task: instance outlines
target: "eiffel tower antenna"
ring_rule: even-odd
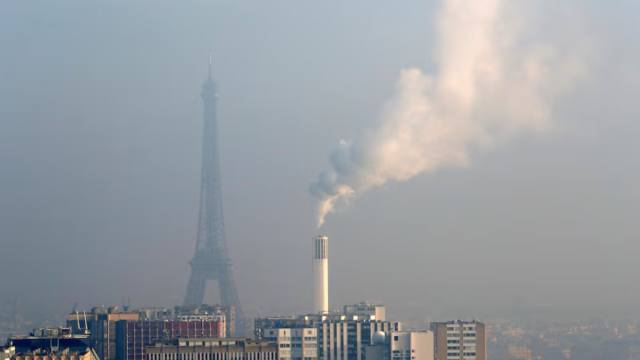
[[[209,67],[209,77],[205,83],[201,94],[204,105],[204,125],[200,204],[195,254],[190,263],[192,269],[183,305],[187,306],[203,304],[206,280],[217,280],[222,306],[235,306],[236,319],[243,321],[244,315],[236,288],[232,270],[232,264],[228,254],[224,228],[223,208],[218,147],[218,140],[216,110],[218,96],[217,87],[211,76],[211,54],[210,52]]]
[[[211,81],[212,81],[212,50],[210,50],[209,54],[209,58],[208,75],[208,80]]]

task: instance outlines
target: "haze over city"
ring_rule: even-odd
[[[132,2],[2,2],[0,10],[0,235],[3,256],[0,262],[0,305],[9,306],[18,298],[22,311],[67,314],[76,302],[83,306],[120,304],[127,297],[134,306],[170,306],[182,304],[194,257],[202,160],[202,91],[212,53],[212,76],[218,86],[219,147],[227,242],[237,288],[247,316],[310,311],[310,240],[319,233],[330,237],[329,305],[333,308],[367,299],[386,304],[388,315],[403,320],[418,312],[425,317],[509,316],[513,303],[546,304],[565,316],[640,314],[640,291],[634,285],[638,272],[640,189],[638,101],[639,79],[640,3],[629,1],[486,0],[466,9],[463,1],[364,2],[223,1],[161,2],[145,0]],[[444,142],[454,149],[435,164],[430,162],[434,144],[424,139],[436,130],[423,106],[405,111],[413,100],[434,110],[453,129],[445,128]],[[468,102],[447,101],[451,79],[471,94]],[[380,162],[377,145],[397,141],[407,146]],[[348,196],[317,214],[323,202],[340,193],[349,186]],[[207,286],[206,302],[220,302],[216,287]],[[467,31],[457,32],[468,17],[475,20]],[[394,130],[413,139],[393,137]]]

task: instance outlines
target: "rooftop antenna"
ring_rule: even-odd
[[[77,310],[76,311],[74,306],[74,308],[76,316],[78,331],[82,330],[81,329],[79,318],[79,314]]]
[[[87,322],[86,313],[87,312],[83,311],[85,326],[85,334],[87,334],[89,332]]]

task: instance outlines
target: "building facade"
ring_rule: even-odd
[[[36,329],[28,336],[11,336],[7,341],[8,346],[3,349],[2,354],[0,358],[20,360],[100,360],[94,349],[92,348],[89,336],[85,334],[73,334],[71,328],[42,328]]]
[[[318,331],[318,338],[319,360],[363,360],[364,346],[373,344],[373,337],[376,332],[392,332],[401,331],[401,322],[363,320],[357,319],[331,320],[324,321],[316,324]]]
[[[278,348],[278,355],[280,360],[316,360],[318,355],[318,341],[316,328],[278,328],[276,329],[265,329],[263,339],[276,344]]]
[[[15,347],[13,346],[0,346],[0,360],[10,360],[15,354]]]
[[[211,305],[203,304],[204,305],[182,306],[176,306],[174,311],[175,315],[175,320],[184,321],[190,321],[187,319],[200,317],[201,320],[212,321],[220,321],[222,317],[214,317],[217,315],[224,315],[225,337],[232,337],[236,335],[236,310],[234,306]]]
[[[227,337],[226,330],[227,330],[226,323],[226,318],[225,314],[197,314],[199,315],[193,314],[195,315],[181,315],[176,318],[177,321],[198,322],[219,322],[221,325],[221,331],[219,337],[223,338]]]
[[[135,312],[119,312],[117,307],[94,307],[89,314],[77,313],[69,314],[67,322],[67,326],[72,328],[74,333],[84,333],[88,330],[91,345],[95,350],[101,360],[115,360],[116,356],[116,323],[119,321],[135,321],[139,319],[139,313]]]
[[[434,337],[433,332],[427,331],[413,331],[411,332],[376,332],[374,335],[374,340],[373,344],[364,346],[365,360],[434,360]]]
[[[315,328],[317,332],[317,360],[364,360],[363,352],[364,346],[373,344],[373,334],[380,331],[387,332],[401,331],[401,323],[394,321],[377,321],[374,315],[344,315],[339,312],[333,313],[329,312],[324,314],[312,314],[299,316],[256,318],[254,322],[256,338],[270,339],[274,337],[269,335],[273,329],[308,329]]]
[[[22,353],[18,353],[11,357],[11,360],[100,360],[91,356],[94,354],[88,349],[84,351],[71,351],[65,350],[56,352],[39,350]]]
[[[369,302],[360,302],[359,304],[349,305],[344,305],[344,315],[360,315],[373,316],[373,320],[386,321],[386,309],[384,305],[377,305],[373,303]]]
[[[486,341],[486,333],[485,324],[479,322],[475,320],[470,321],[454,320],[456,321],[438,322],[431,323],[431,330],[434,334],[434,340],[436,360],[487,360]]]
[[[192,322],[180,321],[118,321],[116,328],[116,340],[117,360],[140,360],[145,359],[146,349],[155,342],[165,339],[178,338],[220,338],[219,334],[222,332],[222,323],[214,321],[196,321]]]
[[[171,320],[173,319],[171,310],[164,308],[141,308],[136,310],[139,315],[139,320],[153,321],[162,320]]]
[[[240,338],[180,338],[176,339],[158,341],[148,347],[147,350],[145,360],[278,360],[278,349],[277,344],[264,340],[259,340]]]

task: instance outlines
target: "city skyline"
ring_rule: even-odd
[[[51,308],[70,309],[76,301],[83,306],[118,305],[125,296],[138,306],[172,306],[182,303],[197,230],[202,123],[200,85],[207,74],[206,56],[213,47],[213,75],[220,87],[221,166],[227,236],[237,284],[246,314],[301,312],[311,303],[310,238],[321,232],[331,238],[329,304],[354,303],[368,299],[386,303],[400,320],[418,312],[427,316],[466,317],[499,313],[518,298],[577,313],[639,312],[640,292],[629,287],[639,269],[635,260],[640,174],[633,155],[638,151],[635,92],[638,85],[638,51],[632,46],[640,37],[640,27],[633,21],[639,5],[620,2],[574,1],[564,4],[522,2],[528,12],[520,19],[535,44],[563,46],[588,38],[587,75],[567,94],[554,99],[550,117],[557,127],[545,136],[523,136],[486,151],[471,146],[472,161],[464,168],[452,168],[375,188],[330,217],[320,231],[316,230],[315,204],[306,189],[323,169],[332,168],[327,155],[344,139],[359,139],[382,115],[403,69],[414,68],[437,75],[438,17],[442,0],[404,4],[321,4],[196,2],[192,4],[121,3],[89,5],[69,2],[46,4],[7,3],[0,5],[0,19],[7,31],[0,33],[0,164],[0,235],[5,256],[0,265],[1,306],[10,307],[17,296],[22,311],[39,310],[38,294],[48,293]],[[204,303],[221,303],[217,291],[206,290]],[[463,287],[451,286],[475,277]],[[464,297],[473,292],[474,302]]]

